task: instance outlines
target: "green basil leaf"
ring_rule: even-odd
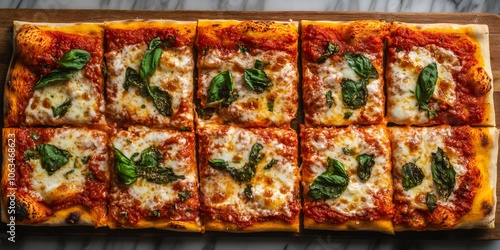
[[[345,119],[349,119],[353,114],[353,112],[345,112],[343,118]]]
[[[225,71],[220,73],[213,78],[207,95],[207,99],[206,103],[208,104],[224,102],[224,104],[228,106],[235,98],[235,94],[233,93],[234,89],[234,83],[230,71]]]
[[[253,145],[250,153],[248,162],[241,168],[239,169],[229,166],[229,163],[224,160],[220,159],[213,159],[208,161],[209,165],[213,168],[217,170],[225,171],[229,173],[233,179],[241,183],[250,181],[255,175],[256,169],[257,164],[264,158],[264,154],[259,154],[263,147],[261,144],[257,143]]]
[[[262,93],[264,92],[266,88],[268,88],[272,86],[272,84],[266,73],[263,70],[264,64],[261,60],[256,60],[255,64],[255,68],[248,68],[244,70],[244,77],[245,81],[249,87],[253,90],[258,93]]]
[[[436,153],[432,153],[432,162],[431,166],[433,179],[440,194],[447,199],[452,193],[455,186],[455,179],[456,173],[453,167],[449,161],[447,154],[439,147]]]
[[[154,210],[153,212],[152,210],[152,214],[155,218],[156,217],[160,218],[161,216],[161,212],[158,210]]]
[[[213,168],[217,170],[225,170],[229,169],[230,166],[229,165],[225,160],[219,159],[211,159],[213,160],[208,160],[208,164]]]
[[[330,42],[328,42],[327,48],[324,54],[317,59],[317,63],[322,64],[320,63],[324,63],[329,56],[334,54],[338,52],[338,46],[333,44]]]
[[[353,151],[350,149],[346,147],[343,147],[342,150],[344,154],[349,155],[354,155],[354,151]]]
[[[335,103],[334,98],[333,100],[332,90],[328,90],[325,95],[326,101],[326,105],[329,107],[327,108],[331,108]]]
[[[263,168],[267,170],[272,168],[273,166],[273,165],[277,164],[277,162],[274,158]]]
[[[83,156],[81,160],[81,161],[83,164],[87,164],[89,162],[90,158],[90,156]]]
[[[208,120],[212,117],[215,112],[215,108],[213,108],[209,107],[204,109],[200,107],[201,108],[196,108],[196,110],[198,117],[204,120]]]
[[[256,165],[257,164],[264,158],[264,154],[260,154],[259,156],[259,153],[263,148],[262,144],[256,143],[252,146],[251,151],[249,157],[249,162]]]
[[[41,162],[42,168],[46,170],[50,176],[56,171],[66,164],[72,156],[69,151],[62,149],[50,144],[42,144],[37,146],[37,150],[41,157]]]
[[[159,64],[162,52],[162,48],[159,45],[162,43],[159,37],[155,37],[157,38],[152,39],[149,45],[149,47],[146,51],[143,57],[141,62],[141,66],[139,71],[140,77],[144,80],[148,79],[156,70]]]
[[[74,69],[60,68],[58,68],[41,77],[34,87],[34,89],[39,89],[44,87],[53,82],[58,81],[70,79],[74,77],[78,71],[78,70]]]
[[[118,161],[116,166],[119,178],[124,184],[129,185],[133,183],[137,180],[137,177],[136,168],[132,161],[128,158],[119,150],[113,145],[114,151]]]
[[[33,131],[30,135],[30,136],[33,140],[37,140],[40,139],[40,135],[34,132]]]
[[[408,190],[416,186],[421,184],[424,178],[424,174],[421,168],[419,167],[415,164],[411,162],[408,162],[402,166],[403,178],[403,182],[402,182],[404,190]]]
[[[139,167],[156,167],[160,165],[161,164],[161,160],[163,160],[163,156],[160,151],[155,148],[154,146],[149,146],[151,147],[146,148],[141,154],[139,159],[135,162],[135,165]]]
[[[143,167],[137,168],[137,177],[141,177],[147,180],[147,181],[155,183],[160,184],[170,183],[180,179],[185,179],[185,175],[176,175],[173,170],[172,168],[163,166],[161,165],[157,165],[159,166],[155,166]]]
[[[124,89],[128,91],[129,87],[132,85],[137,87],[142,97],[146,97],[149,96],[149,92],[148,85],[145,81],[142,80],[139,74],[137,71],[129,67],[126,70],[125,82],[123,85]]]
[[[362,154],[358,156],[357,155],[356,160],[357,160],[359,165],[357,169],[357,173],[358,177],[362,180],[367,180],[370,178],[371,174],[371,169],[375,164],[375,156],[372,154]]]
[[[62,118],[66,113],[69,109],[71,107],[72,103],[70,99],[68,99],[59,106],[57,107],[51,107],[53,114],[53,115],[56,119],[57,117]]]
[[[246,198],[250,200],[254,198],[252,190],[252,185],[250,184],[248,184],[245,186],[244,193],[246,197]]]
[[[361,107],[366,105],[367,93],[366,83],[364,79],[359,82],[354,81],[346,78],[343,78],[341,82],[342,94],[343,101],[345,106],[351,109],[357,109]]]
[[[181,202],[183,202],[188,199],[192,197],[190,191],[188,190],[182,190],[184,191],[180,191],[178,194],[179,199],[180,197]]]
[[[431,214],[432,213],[433,213],[437,206],[437,196],[432,193],[427,193],[426,200],[426,204]]]
[[[262,60],[256,59],[254,64],[254,68],[259,70],[263,70],[263,69],[265,65],[265,64]]]
[[[312,198],[316,200],[320,199],[337,198],[344,192],[348,185],[349,181],[349,177],[342,162],[332,158],[328,158],[327,161],[328,167],[326,171],[316,178],[310,186],[310,191],[309,189],[308,195]]]
[[[346,55],[348,64],[356,73],[360,77],[365,79],[374,78],[374,79],[378,78],[378,73],[377,71],[371,62],[368,58],[361,54],[357,54],[349,53],[347,54]]]
[[[267,103],[268,111],[273,112],[274,110],[274,100],[268,100]]]
[[[438,113],[434,110],[430,110],[428,107],[429,98],[430,99],[434,92],[438,76],[437,64],[434,62],[432,62],[423,69],[420,73],[417,82],[416,88],[414,93],[417,100],[417,104],[419,108],[419,110],[423,110],[427,111],[430,119],[434,118]]]
[[[243,46],[238,44],[237,47],[240,52],[240,53],[245,54],[249,51],[248,50],[247,48]]]
[[[40,158],[40,156],[36,148],[29,148],[24,152],[23,157],[24,161],[35,160]]]
[[[154,103],[156,108],[159,112],[161,114],[165,116],[169,116],[173,115],[172,102],[172,98],[168,92],[161,89],[160,87],[156,86],[148,86],[148,91],[153,100]]]
[[[72,69],[76,69],[78,70],[83,68],[90,59],[90,55],[87,51],[78,49],[74,49],[64,53],[60,60],[55,59],[56,62],[60,67],[65,68]]]

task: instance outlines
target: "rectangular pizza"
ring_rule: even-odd
[[[299,80],[297,60],[298,56],[298,24],[294,22],[280,22],[217,20],[199,20],[196,46],[197,54],[198,87],[197,94],[200,104],[198,110],[198,124],[233,124],[244,127],[276,127],[289,128],[292,120],[296,118],[298,106],[298,84]]]
[[[262,128],[246,129],[230,126],[220,126],[214,125],[198,129],[199,143],[199,162],[201,205],[201,210],[206,230],[236,232],[279,231],[299,232],[300,223],[299,217],[301,208],[300,189],[300,173],[298,165],[298,143],[297,134],[293,130],[274,128]]]
[[[384,232],[390,234],[394,233],[392,219],[394,214],[392,178],[391,173],[391,149],[387,131],[384,125],[374,125],[364,127],[350,126],[342,128],[306,128],[302,126],[300,135],[301,141],[302,171],[304,229],[334,230],[363,230]]]
[[[48,225],[53,226],[80,225],[107,226],[107,208],[109,183],[107,134],[102,131],[84,128],[4,128],[2,145],[3,156],[1,188],[2,218],[2,222],[15,221],[21,225]]]
[[[113,153],[112,176],[109,206],[109,228],[155,228],[182,231],[198,232],[203,231],[199,214],[198,179],[196,164],[195,133],[161,129],[152,129],[144,127],[131,127],[127,130],[119,130],[110,139],[110,149]]]
[[[387,85],[387,118],[389,122],[405,125],[418,125],[423,126],[441,124],[491,126],[495,126],[495,116],[493,98],[493,88],[492,73],[490,63],[488,25],[423,24],[392,23],[388,43],[386,77]]]
[[[363,20],[348,22],[314,21],[302,20],[302,62],[303,80],[302,84],[305,120],[307,126],[340,126],[354,124],[379,124],[384,122],[385,103],[384,88],[384,40],[389,31],[389,25],[385,21],[371,20]]]
[[[493,228],[495,219],[498,145],[498,138],[499,134],[497,128],[474,128],[467,126],[456,126],[443,125],[432,127],[390,127],[389,130],[393,153],[394,198],[395,208],[394,224],[397,231],[406,230],[437,230],[461,228]]]
[[[193,86],[194,56],[193,49],[196,32],[196,22],[188,21],[156,20],[131,20],[127,21],[104,22],[105,29],[106,47],[105,55],[107,67],[106,98],[106,116],[121,126],[140,125],[162,128],[169,128],[188,131],[194,130]]]
[[[21,126],[50,126],[69,125],[76,126],[101,125],[105,123],[104,116],[104,108],[103,53],[104,31],[101,24],[82,23],[68,24],[16,22],[14,24],[14,47],[13,58],[5,86],[4,101],[4,125],[8,127]]]

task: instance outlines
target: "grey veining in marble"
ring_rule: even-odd
[[[4,0],[0,2],[0,8],[30,8],[53,9],[137,9],[145,10],[152,9],[187,10],[270,10],[283,11],[290,10],[319,11],[324,10],[333,11],[368,11],[391,12],[483,12],[500,14],[500,1],[492,0],[412,0],[306,0],[207,0],[203,1],[197,0],[111,0],[86,0],[82,1],[62,0],[47,0],[43,1],[29,0]]]

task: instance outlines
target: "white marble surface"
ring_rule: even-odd
[[[120,249],[201,249],[205,250],[246,249],[257,249],[261,250],[276,249],[296,250],[303,249],[313,250],[320,249],[329,250],[352,249],[413,249],[458,250],[473,249],[496,250],[500,249],[500,241],[430,241],[416,240],[412,241],[402,240],[339,240],[326,237],[322,238],[283,238],[247,237],[236,235],[232,237],[188,237],[176,238],[167,236],[163,237],[87,237],[44,237],[24,235],[18,235],[16,243],[9,243],[6,239],[6,235],[3,229],[0,233],[0,249]],[[141,1],[127,0],[123,1],[115,0],[48,0],[44,1],[28,0],[0,0],[0,8],[29,8],[52,9],[147,9],[192,10],[258,10],[281,11],[293,10],[316,11],[369,11],[392,12],[482,12],[500,14],[500,1],[462,0],[421,0],[417,1],[403,0],[306,0],[209,0],[205,1],[193,0],[145,0]]]

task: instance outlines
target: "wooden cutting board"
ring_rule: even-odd
[[[320,20],[347,21],[365,19],[382,19],[388,21],[398,21],[416,23],[446,23],[469,24],[488,24],[490,33],[490,46],[491,60],[494,82],[494,93],[496,116],[496,123],[500,125],[500,16],[492,14],[472,13],[395,13],[359,12],[296,12],[272,12],[252,11],[245,12],[223,11],[156,11],[104,10],[67,10],[0,9],[0,96],[3,96],[3,88],[8,66],[12,53],[12,21],[17,20],[39,22],[100,22],[113,20],[134,19],[158,19],[191,20],[206,19],[269,20],[286,21],[291,19],[295,21],[306,20]],[[432,232],[401,232],[393,236],[370,232],[337,232],[301,230],[300,234],[278,233],[268,233],[246,234],[250,237],[262,236],[311,237],[325,236],[333,238],[348,238],[352,239],[367,238],[422,239],[451,240],[482,239],[500,239],[500,204],[497,204],[496,219],[496,228],[491,230],[459,230]],[[56,227],[49,230],[39,227],[17,227],[17,235],[91,235],[128,236],[193,236],[193,233],[178,233],[152,229],[140,230],[111,230],[101,228],[97,229],[84,227]],[[200,237],[227,236],[229,234],[207,232]],[[497,185],[497,194],[500,194],[500,185]],[[500,179],[500,172],[499,170],[497,179]]]

